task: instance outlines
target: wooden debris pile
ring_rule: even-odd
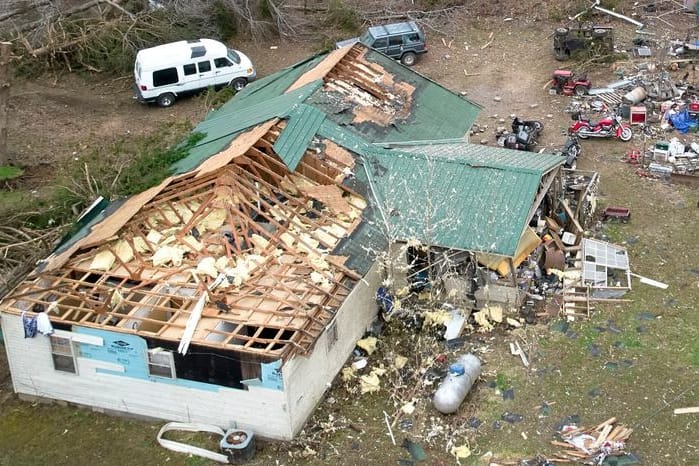
[[[561,440],[554,440],[551,444],[564,448],[550,459],[555,462],[575,462],[585,464],[601,464],[607,456],[619,456],[625,454],[626,443],[633,430],[622,424],[618,424],[616,418],[612,417],[595,427],[587,429],[573,425],[564,426],[559,434]]]

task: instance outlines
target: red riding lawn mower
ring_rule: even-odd
[[[557,94],[582,96],[588,93],[592,84],[587,78],[588,77],[584,74],[577,76],[572,71],[566,70],[556,70],[550,83],[550,89],[555,91]]]

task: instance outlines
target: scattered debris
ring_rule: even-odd
[[[529,366],[529,362],[524,351],[522,349],[519,343],[520,342],[515,341],[514,343],[510,342],[509,344],[511,353],[513,355],[520,356],[523,365],[528,368]]]
[[[551,442],[554,446],[563,447],[552,459],[577,461],[587,464],[602,464],[607,456],[624,454],[626,443],[633,430],[624,425],[617,424],[617,419],[613,417],[593,428],[579,428],[573,424],[563,426],[558,433],[561,441],[555,440]]]

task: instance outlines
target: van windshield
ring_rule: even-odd
[[[241,64],[241,59],[239,55],[236,51],[232,49],[228,49],[228,51],[227,55],[230,60],[237,64]]]

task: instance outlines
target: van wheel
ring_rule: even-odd
[[[414,65],[416,61],[416,57],[415,53],[411,52],[406,52],[401,58],[400,60],[403,65],[408,66],[412,66]]]
[[[247,80],[243,78],[237,78],[230,82],[230,84],[231,88],[236,92],[238,92],[242,90],[247,84]]]
[[[158,96],[157,101],[158,106],[163,107],[169,107],[173,105],[175,101],[175,97],[174,94],[170,93],[165,93]]]

